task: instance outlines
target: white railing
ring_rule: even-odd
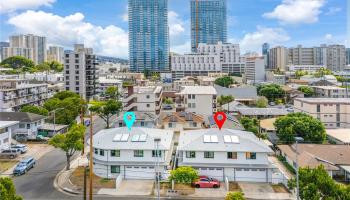
[[[121,184],[123,179],[123,175],[120,173],[116,179],[116,190],[118,190],[118,188],[119,188]]]

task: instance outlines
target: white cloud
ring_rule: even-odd
[[[84,15],[81,13],[77,13],[67,16],[60,16],[40,11],[32,11],[30,10],[10,18],[9,17],[8,23],[14,26],[18,32],[25,33],[31,33],[39,35],[43,35],[47,37],[49,43],[71,48],[74,43],[83,43],[88,47],[92,47],[97,54],[100,54],[125,58],[128,56],[128,33],[124,30],[116,26],[112,25],[105,27],[98,26],[84,21]]]
[[[123,13],[121,17],[124,22],[128,22],[128,6],[125,7],[125,12]]]
[[[173,11],[169,11],[168,13],[169,31],[169,35],[172,36],[176,36],[185,32],[184,23],[177,13]]]
[[[254,51],[257,52],[261,52],[261,48],[262,44],[266,42],[270,44],[271,46],[278,45],[287,41],[291,39],[285,30],[281,28],[270,28],[258,26],[257,31],[250,33],[246,33],[243,38],[239,40],[240,46],[242,53]],[[238,41],[235,39],[230,39],[230,41]]]
[[[40,7],[41,6],[50,6],[57,0],[1,0],[0,3],[0,13],[8,13],[13,12],[17,10],[30,9],[35,9]]]
[[[327,40],[328,41],[333,39],[333,35],[331,34],[326,34],[325,36],[325,40]]]
[[[341,11],[343,9],[340,7],[330,7],[326,13],[325,14],[329,16],[333,15]]]
[[[291,24],[314,23],[318,21],[318,17],[321,12],[320,8],[324,5],[326,1],[324,0],[283,0],[281,4],[276,7],[275,8],[272,12],[266,13],[263,14],[264,17],[272,19],[278,19],[281,23],[286,24]]]

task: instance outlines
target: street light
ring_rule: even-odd
[[[54,127],[54,136],[56,133],[56,129],[55,116],[56,111],[64,109],[65,108],[59,108],[55,109],[49,112],[51,113],[52,112],[53,113]]]
[[[297,200],[300,200],[299,192],[300,194],[299,187],[299,172],[298,157],[298,142],[301,142],[305,140],[301,137],[295,137],[296,145],[296,177],[297,193]]]

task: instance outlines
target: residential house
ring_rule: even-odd
[[[237,117],[231,114],[226,113],[226,116],[227,118],[225,122],[222,127],[223,128],[233,129],[240,130],[244,130],[244,129],[237,118]],[[210,115],[205,118],[206,122],[206,126],[210,128],[218,128],[218,127],[214,119],[214,115]]]
[[[350,145],[335,145],[313,144],[298,144],[298,167],[306,167],[315,168],[319,166],[319,165],[323,165],[327,171],[329,175],[333,177],[336,176],[341,175],[345,173],[341,167],[346,166],[350,166]],[[285,157],[287,162],[296,169],[296,148],[295,144],[293,145],[278,145],[278,147],[282,156]]]
[[[129,131],[127,127],[120,128],[104,129],[95,134],[93,143],[94,153],[93,157],[94,163],[94,173],[98,176],[106,178],[116,178],[121,175],[123,179],[155,179],[156,175],[156,170],[159,175],[164,176],[171,160],[172,152],[172,145],[173,131],[157,129],[133,127]],[[155,169],[155,163],[158,159],[160,167]]]
[[[177,106],[177,111],[193,112],[194,113],[201,115],[210,115],[216,112],[216,103],[217,93],[214,87],[212,86],[184,86],[183,89],[176,95],[180,98],[179,99]]]
[[[227,95],[231,95],[236,99],[234,100],[247,105],[249,105],[254,104],[256,100],[258,97],[256,87],[252,86],[238,87],[232,88],[228,88],[222,87],[218,85],[214,85],[215,88],[217,92],[217,95],[218,97],[222,95],[227,96]]]
[[[161,119],[160,124],[164,129],[169,130],[179,131],[188,130],[199,129],[204,128],[205,122],[202,116],[199,115],[194,113],[188,112],[172,112],[174,113],[166,114]]]
[[[46,119],[46,116],[39,115],[31,113],[23,112],[0,112],[0,121],[18,121],[19,123],[20,124],[16,125],[12,131],[12,135],[15,136],[16,140],[20,140],[33,139],[37,137],[38,131],[44,123],[44,119]]]
[[[328,140],[329,140],[336,143],[337,144],[345,144],[350,145],[350,129],[348,128],[346,129],[340,128],[336,129],[327,129],[326,132]]]
[[[299,112],[303,112],[308,114],[318,119],[324,124],[326,128],[350,128],[350,98],[296,98],[294,101],[294,111]]]
[[[266,133],[269,141],[270,141],[274,144],[276,144],[278,142],[279,138],[277,137],[276,130],[276,126],[275,128],[274,124],[277,118],[267,118],[269,119],[264,119],[260,120],[260,125],[261,131],[262,133]]]
[[[15,126],[18,125],[19,122],[17,121],[2,121],[1,119],[0,124],[0,153],[2,150],[9,149],[11,145],[12,133]]]
[[[158,116],[152,113],[145,112],[141,112],[135,111],[137,112],[134,112],[136,117],[133,127],[140,127],[151,128],[155,128],[157,123]],[[123,114],[122,114],[118,116],[116,121],[112,127],[116,127],[114,128],[121,127],[126,127],[126,125],[124,121]]]
[[[51,137],[57,134],[62,134],[67,132],[69,127],[68,125],[56,124],[48,123],[44,123],[40,128],[38,131],[38,135],[40,135],[44,137]]]
[[[350,97],[347,93],[348,92],[346,88],[343,88],[335,86],[312,86],[312,87],[314,90],[314,96],[317,97],[335,98],[345,98]]]
[[[200,129],[202,130],[181,131],[177,150],[178,164],[180,166],[191,166],[198,170],[199,175],[204,175],[212,177],[222,181],[226,178],[230,181],[266,182],[271,182],[273,168],[268,159],[268,154],[273,152],[264,142],[260,140],[252,133],[238,130],[226,129]]]
[[[286,115],[288,114],[287,110],[283,108],[267,108],[245,107],[242,107],[238,108],[238,118],[245,117],[261,119],[273,118]]]

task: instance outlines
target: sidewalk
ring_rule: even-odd
[[[75,171],[74,170],[80,166],[86,166],[89,164],[86,155],[84,154],[85,155],[80,155],[71,161],[70,166],[70,170],[66,170],[66,167],[59,172],[56,176],[54,182],[54,187],[59,190],[67,193],[76,195],[78,194],[82,194],[81,188],[79,188],[73,184],[71,183],[70,178],[71,174]],[[89,150],[88,146],[86,147],[85,148],[85,152],[89,152]]]

